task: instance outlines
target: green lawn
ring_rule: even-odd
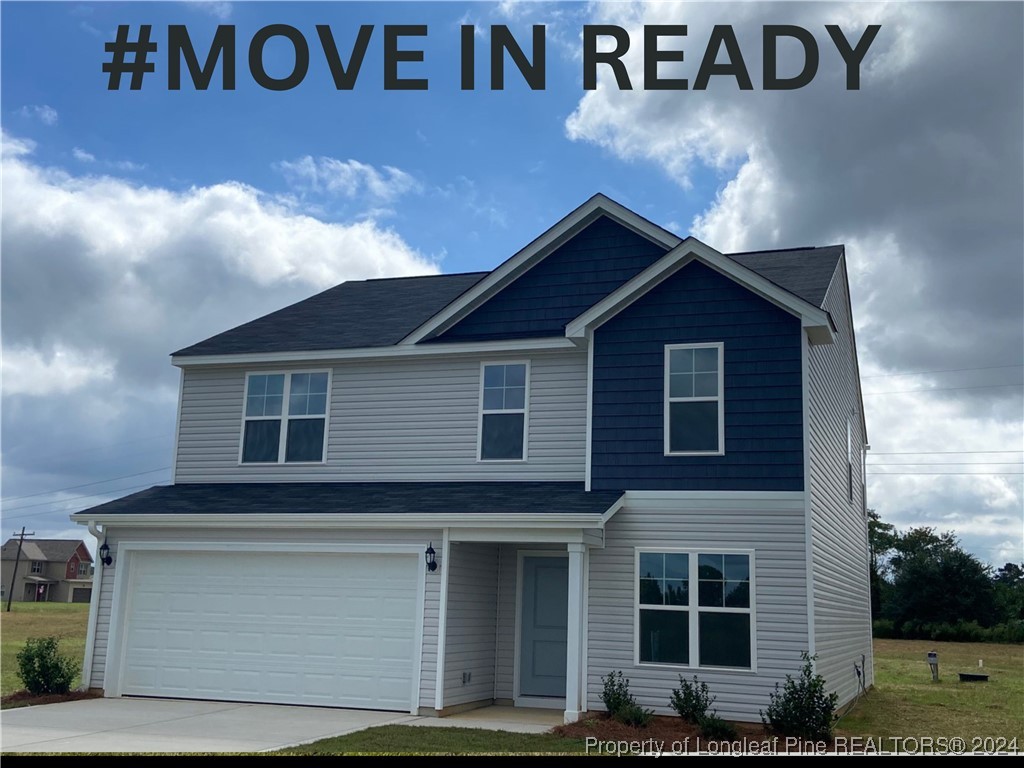
[[[961,643],[876,639],[874,643],[876,680],[875,688],[841,720],[837,731],[841,734],[871,736],[1017,737],[1024,748],[1024,645]],[[961,671],[970,672],[983,671],[991,676],[988,683],[959,683],[957,673]],[[925,655],[933,649],[939,654],[940,681],[932,683]],[[978,659],[984,660],[984,670],[978,670]]]
[[[510,753],[576,753],[584,751],[584,741],[562,738],[549,734],[522,734],[488,730],[448,727],[422,727],[394,725],[377,727],[344,736],[324,739],[308,744],[284,750],[274,754],[305,755],[327,755],[345,753]]]
[[[0,695],[7,695],[23,688],[18,674],[16,657],[28,638],[55,635],[61,637],[60,650],[80,664],[83,658],[89,608],[89,604],[45,603],[12,603],[12,612],[7,614],[5,602],[0,617]],[[77,678],[73,687],[78,685]]]

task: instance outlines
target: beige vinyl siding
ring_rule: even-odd
[[[408,531],[352,530],[339,531],[313,530],[252,529],[244,531],[194,527],[186,531],[171,529],[107,528],[107,539],[114,562],[104,569],[92,660],[87,661],[92,667],[91,688],[103,688],[111,615],[111,608],[118,563],[118,542],[182,542],[182,548],[187,549],[190,542],[289,543],[309,544],[314,543],[411,544],[426,546],[429,541],[440,541],[443,536],[439,530]],[[423,640],[421,663],[420,706],[433,710],[435,688],[439,597],[441,580],[439,572],[427,575],[425,585]]]
[[[564,351],[515,355],[349,361],[317,365],[202,367],[184,369],[175,482],[389,481],[522,480],[583,482],[584,476],[586,433],[586,352]],[[276,370],[329,370],[333,372],[328,431],[327,461],[324,466],[238,465],[246,372]],[[527,360],[531,363],[527,461],[514,463],[478,462],[477,457],[481,362],[487,360]]]
[[[809,373],[809,449],[815,630],[818,671],[825,676],[830,689],[838,692],[843,705],[857,694],[857,679],[854,668],[865,657],[867,686],[873,682],[867,525],[864,513],[863,479],[860,449],[864,442],[856,386],[857,374],[844,258],[839,265],[823,305],[837,326],[835,344],[811,346],[808,351]],[[852,422],[854,454],[853,501],[847,496],[847,420]]]
[[[451,543],[448,566],[448,595],[446,615],[445,673],[444,678],[445,694],[443,704],[445,708],[460,704],[494,699],[495,658],[498,594],[498,546],[493,544]],[[464,683],[463,674],[471,675],[469,681]]]
[[[682,502],[666,493],[655,498],[633,499],[606,524],[605,548],[590,551],[589,586],[587,709],[601,711],[601,677],[613,671],[622,671],[641,704],[661,714],[673,714],[668,705],[671,689],[678,686],[678,675],[696,676],[710,686],[720,717],[743,721],[759,722],[759,710],[766,707],[775,684],[799,669],[801,652],[807,649],[805,517],[802,493],[765,494],[765,500]],[[753,550],[755,559],[756,649],[757,671],[717,671],[634,664],[635,620],[635,547]]]

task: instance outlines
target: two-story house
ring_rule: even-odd
[[[40,539],[24,540],[19,556],[19,540],[11,538],[0,548],[0,581],[2,588],[1,599],[6,600],[10,589],[13,602],[61,602],[90,603],[92,595],[92,578],[93,560],[84,542],[79,540]]]
[[[844,703],[873,678],[862,457],[866,441],[844,251],[841,246],[725,255],[692,238],[683,239],[598,194],[490,272],[348,282],[172,354],[182,376],[172,482],[75,514],[109,550],[110,565],[98,566],[83,681],[110,696],[136,695],[306,704],[444,714],[493,702],[559,708],[568,722],[600,707],[601,676],[621,669],[641,703],[663,713],[680,674],[708,682],[722,717],[755,722],[775,684],[798,670],[806,650]]]

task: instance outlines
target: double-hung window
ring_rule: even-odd
[[[666,345],[665,349],[664,396],[664,451],[666,455],[724,455],[723,357],[724,349],[722,343]]]
[[[41,574],[43,571],[43,565],[42,561],[32,561],[30,570],[32,574]]]
[[[241,463],[320,463],[324,461],[329,383],[328,372],[249,374],[247,378],[241,456]]]
[[[83,578],[89,576],[90,563],[81,560],[78,564],[77,574],[79,578]]]
[[[853,465],[854,456],[853,451],[852,419],[848,417],[847,430],[847,482],[848,500],[852,503],[854,498],[853,487],[853,478],[854,474]]]
[[[526,459],[528,395],[528,363],[484,363],[481,373],[481,401],[479,431],[479,460],[484,461],[521,461]]]
[[[636,663],[752,670],[754,655],[753,590],[753,555],[749,552],[712,552],[639,549],[637,553]]]

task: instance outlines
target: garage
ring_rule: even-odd
[[[419,555],[372,552],[243,552],[231,551],[133,551],[129,559],[121,627],[119,693],[127,695],[313,705],[408,711],[416,705],[422,617],[421,567]]]
[[[71,595],[71,603],[88,603],[91,601],[92,591],[91,587],[73,587]]]

